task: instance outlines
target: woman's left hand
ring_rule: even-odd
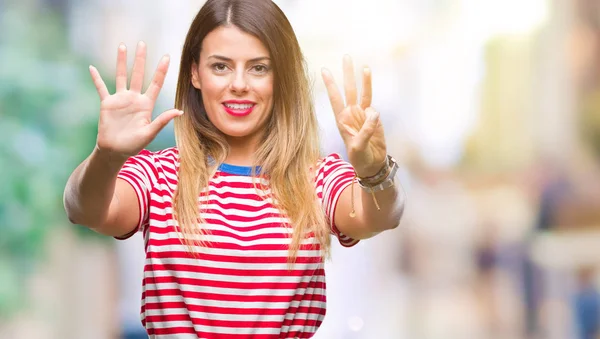
[[[387,153],[383,127],[379,118],[379,113],[370,106],[372,97],[371,72],[366,66],[363,70],[363,88],[360,103],[357,102],[357,91],[352,59],[346,55],[343,61],[344,83],[346,101],[345,102],[334,81],[330,71],[323,69],[322,74],[336,119],[336,123],[346,147],[349,160],[359,177],[367,177],[375,175],[385,164]]]

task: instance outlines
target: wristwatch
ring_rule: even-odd
[[[374,184],[370,182],[364,178],[358,178],[357,182],[361,188],[371,193],[380,191],[384,190],[388,188],[394,187],[395,183],[394,182],[396,174],[399,168],[396,160],[391,156],[387,154],[387,172],[387,176],[381,181],[378,180],[378,182]]]

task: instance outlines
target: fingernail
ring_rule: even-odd
[[[184,113],[184,111],[182,110],[177,111],[179,112],[179,115],[183,115]]]

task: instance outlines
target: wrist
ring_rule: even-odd
[[[399,167],[395,159],[389,155],[387,155],[385,165],[374,175],[370,177],[361,177],[357,175],[357,183],[362,189],[371,194],[372,198],[377,210],[381,210],[375,194],[377,192],[382,191],[395,186],[395,176]],[[354,199],[351,200],[352,210],[349,217],[354,217],[356,216],[354,208]],[[354,185],[354,181],[352,181],[352,185]],[[353,193],[351,197],[354,197]]]
[[[395,159],[389,155],[386,157],[387,163],[383,169],[374,176],[369,178],[364,178],[358,177],[358,184],[364,189],[372,193],[378,191],[386,189],[394,186],[394,179],[397,171],[399,167]]]
[[[373,165],[363,169],[355,171],[356,175],[361,181],[368,182],[373,182],[373,183],[384,180],[389,172],[391,167],[390,166],[388,157],[386,156],[385,160],[379,164]]]
[[[127,160],[128,160],[129,156],[104,149],[100,147],[96,144],[92,153],[92,156],[100,162],[105,164],[111,167],[117,167],[120,169]]]

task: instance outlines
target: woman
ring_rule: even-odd
[[[193,20],[183,48],[175,107],[151,121],[151,113],[167,71],[169,60],[163,57],[146,92],[141,94],[145,62],[145,44],[138,44],[130,85],[127,90],[126,49],[120,45],[117,60],[116,94],[110,95],[96,68],[89,68],[101,100],[97,144],[91,155],[72,173],[65,190],[65,208],[71,221],[122,240],[139,231],[144,233],[147,259],[144,274],[141,317],[148,334],[154,338],[309,338],[316,332],[325,314],[325,292],[324,261],[330,246],[331,233],[346,247],[398,225],[403,209],[402,191],[393,183],[397,165],[386,153],[383,130],[377,113],[371,108],[371,82],[368,68],[363,73],[364,90],[359,104],[351,59],[344,58],[346,99],[345,103],[328,71],[323,72],[337,122],[348,151],[349,163],[334,154],[322,158],[319,153],[318,131],[302,54],[292,27],[280,9],[270,0],[208,0]],[[171,119],[175,119],[176,147],[152,153],[144,149]]]

